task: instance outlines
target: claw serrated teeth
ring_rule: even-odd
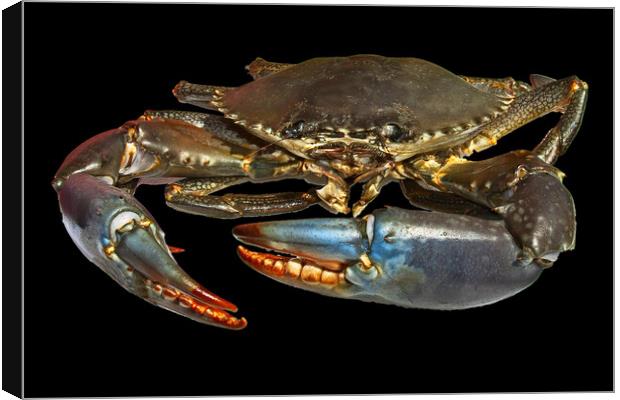
[[[298,259],[292,259],[287,262],[286,267],[286,274],[291,277],[295,278],[299,277],[300,274],[302,269],[302,264],[300,260]]]
[[[159,284],[155,284],[151,286],[151,287],[156,294],[161,295],[163,291],[163,287]]]
[[[178,297],[178,301],[181,306],[185,308],[191,308],[194,303],[192,299],[185,295],[181,295]]]
[[[281,273],[283,270],[284,272],[284,262],[280,260],[276,260],[274,264],[274,270],[275,270]]]
[[[309,285],[315,285],[320,284],[326,287],[332,287],[345,282],[344,272],[335,272],[304,261],[298,258],[292,258],[287,260],[287,257],[251,251],[239,245],[238,251],[241,258],[249,265],[270,276],[279,278],[298,279]]]
[[[334,272],[326,270],[323,270],[320,279],[321,283],[328,285],[334,285],[338,284],[338,274]]]
[[[167,300],[173,300],[179,297],[179,293],[176,290],[165,287],[163,289],[162,296]]]
[[[321,274],[322,270],[314,265],[307,264],[302,267],[301,273],[301,279],[305,282],[310,284],[319,283],[321,278]]]
[[[221,325],[225,325],[230,328],[237,329],[241,329],[248,325],[244,317],[240,319],[229,314],[225,311],[216,308],[212,308],[206,305],[186,294],[182,293],[175,288],[167,287],[159,283],[146,279],[145,286],[155,294],[162,297],[166,300],[171,302],[175,302],[184,309],[191,310],[198,314],[206,317],[216,322]]]

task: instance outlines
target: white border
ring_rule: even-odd
[[[244,4],[333,4],[356,5],[385,5],[405,6],[409,5],[428,6],[461,6],[520,7],[557,7],[568,8],[577,7],[600,8],[612,8],[616,5],[613,1],[591,0],[586,3],[576,0],[554,1],[522,1],[518,3],[504,0],[450,1],[427,0],[422,2],[418,2],[407,0],[390,0],[389,2],[378,0],[353,1],[341,0],[337,2],[329,1],[312,0],[230,1],[204,1],[188,0],[180,1],[152,0],[147,3],[197,3],[204,4],[208,3],[231,4],[237,3]],[[372,396],[381,400],[409,397],[422,400],[431,399],[440,399],[493,398],[497,397],[508,400],[520,399],[526,396],[530,399],[538,399],[569,400],[586,398],[597,400],[617,397],[614,393],[553,393],[551,394],[483,394],[461,395],[409,395]],[[615,156],[619,151],[620,142],[614,139],[614,233],[619,230],[620,220],[615,211],[620,192],[618,180],[620,166]],[[320,396],[327,399],[365,399],[369,396]],[[619,86],[618,81],[614,78],[614,116],[618,115],[619,107],[615,101]],[[614,331],[618,332],[616,313],[618,309],[618,299],[614,292]],[[618,38],[614,26],[614,65],[617,65],[617,48]],[[9,0],[0,0],[0,7],[4,9],[16,3]],[[242,399],[249,399],[255,398],[263,400],[280,399],[281,397],[252,397],[242,397]],[[614,235],[614,249],[620,248],[620,238],[615,233]],[[14,398],[6,392],[0,392],[0,400]],[[614,274],[614,288],[618,286],[620,274]],[[0,141],[0,177],[2,172],[2,145]],[[142,3],[139,1],[121,1],[112,0],[103,2]],[[614,345],[614,367],[618,354],[618,349]],[[618,379],[618,370],[614,368],[614,386]],[[0,185],[0,210],[2,206],[2,185]],[[0,256],[2,253],[2,232],[0,232]],[[0,319],[0,344],[2,337],[2,323]],[[2,101],[0,97],[0,120],[2,116]],[[311,396],[286,396],[290,398],[303,398]],[[1,20],[0,21],[0,42],[2,41]],[[2,366],[0,366],[0,385],[2,377]],[[616,121],[614,117],[614,133],[616,131]],[[0,65],[0,86],[2,69]],[[236,397],[226,397],[226,399],[236,399]],[[89,0],[79,2],[98,2]],[[0,211],[0,223],[2,223],[2,216]],[[3,58],[0,52],[0,64]],[[597,271],[585,271],[590,274]],[[22,133],[22,150],[23,148],[23,131]],[[2,301],[0,297],[0,310],[2,305]],[[24,20],[22,14],[22,30]],[[616,263],[614,253],[614,268]],[[22,269],[22,283],[23,281],[23,267]],[[2,282],[0,275],[0,287]]]

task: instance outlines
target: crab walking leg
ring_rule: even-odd
[[[423,188],[417,181],[410,179],[400,181],[401,190],[411,205],[416,207],[431,211],[437,211],[454,214],[478,216],[487,218],[495,216],[497,219],[497,215],[492,213],[489,209],[465,198],[451,193]]]
[[[572,142],[578,132],[581,125],[587,99],[587,90],[580,90],[574,97],[570,104],[568,105],[564,114],[556,126],[549,131],[538,146],[533,151],[544,161],[549,164],[554,164],[560,156],[564,154]]]
[[[343,218],[330,218],[265,222],[237,226],[232,233],[243,243],[285,254],[264,253],[239,246],[238,254],[246,264],[261,273],[280,282],[327,296],[398,305],[405,307],[449,310],[475,307],[493,303],[511,296],[526,288],[538,278],[543,270],[534,263],[516,263],[521,250],[501,221],[435,212],[418,211],[390,208],[376,211],[363,219]]]
[[[496,118],[483,127],[479,133],[471,140],[460,146],[460,153],[465,156],[481,151],[494,145],[499,139],[529,122],[550,112],[559,112],[564,113],[557,125],[545,140],[553,143],[558,136],[561,152],[565,151],[577,132],[584,114],[588,87],[586,83],[574,76],[546,83],[515,98],[510,105],[506,105],[507,111]],[[537,152],[541,155],[541,159],[545,160],[550,157],[545,155],[542,149]],[[539,77],[533,80],[541,80]]]
[[[542,161],[534,152],[519,150],[481,161],[469,161],[452,156],[441,165],[434,160],[418,160],[407,167],[411,177],[416,176],[423,179],[425,183],[438,189],[458,195],[487,208],[502,217],[508,229],[522,248],[521,259],[528,263],[532,260],[545,267],[552,265],[558,254],[574,248],[576,228],[574,203],[571,194],[562,183],[564,174],[556,168]]]
[[[285,152],[277,146],[270,146],[245,130],[236,125],[230,120],[204,113],[170,110],[145,112],[144,118],[150,121],[154,119],[175,120],[186,122],[205,131],[224,142],[237,147],[236,153],[243,156],[240,172],[246,174],[242,176],[220,176],[194,179],[186,179],[168,187],[166,193],[166,199],[171,207],[181,211],[218,218],[235,218],[243,216],[264,216],[299,211],[317,203],[316,196],[322,201],[321,205],[331,212],[348,213],[348,186],[342,178],[329,169],[308,160],[300,160]],[[312,184],[324,186],[320,189],[304,192],[266,195],[262,196],[242,195],[228,195],[224,198],[215,198],[203,199],[205,196],[230,186],[248,182],[263,182],[283,178],[303,179]],[[256,208],[259,204],[263,206],[263,212]],[[238,204],[231,208],[232,201]],[[200,211],[199,207],[204,208],[204,212]]]
[[[312,192],[292,192],[254,195],[242,194],[226,194],[222,196],[216,196],[209,194],[230,185],[248,181],[247,177],[214,177],[211,178],[183,180],[168,186],[166,192],[166,202],[172,208],[187,213],[210,217],[227,219],[245,217],[259,217],[300,211],[320,202],[318,196]]]
[[[184,103],[192,104],[202,108],[215,111],[219,110],[218,106],[212,103],[212,102],[220,97],[221,93],[222,93],[229,89],[227,87],[208,85],[195,84],[185,81],[180,81],[174,88],[172,92],[179,102]]]
[[[147,110],[144,114],[143,118],[147,120],[159,119],[168,120],[176,120],[186,122],[198,128],[205,130],[208,134],[218,138],[223,142],[229,143],[239,147],[253,151],[257,151],[265,146],[264,142],[255,136],[235,125],[233,121],[211,114],[189,111],[167,110]]]
[[[280,71],[289,68],[295,64],[291,64],[271,62],[259,57],[258,57],[248,65],[246,69],[253,79],[258,79],[262,77],[267,76]]]
[[[244,203],[253,208],[252,203],[269,201],[273,203],[273,210],[269,211],[267,206],[262,214],[258,213],[253,216],[281,214],[285,211],[277,210],[300,211],[315,203],[314,199],[315,195],[321,200],[320,205],[332,213],[348,213],[349,185],[336,173],[330,169],[308,160],[300,160],[276,146],[267,145],[255,136],[250,134],[230,120],[203,113],[179,111],[147,111],[144,118],[150,121],[154,119],[168,119],[179,120],[200,128],[224,142],[247,151],[237,150],[237,154],[244,154],[241,171],[251,182],[263,182],[283,178],[303,179],[310,183],[323,186],[315,191],[288,193],[283,196],[276,195],[260,198],[245,195],[239,197],[240,203]],[[204,202],[199,199],[190,200],[186,195],[182,198],[176,196],[182,189],[183,183],[168,188],[167,197],[171,207],[184,211],[181,207],[175,207],[178,198],[180,202],[190,202],[191,209],[202,204],[206,208],[203,215],[214,216],[218,215],[210,213],[219,207],[225,207],[225,203],[236,196],[229,195],[226,199],[210,199]],[[241,216],[231,209],[232,213],[224,213],[220,218],[230,218],[234,215]],[[207,179],[205,182],[210,184],[215,181]],[[210,92],[205,88],[199,93]],[[240,184],[248,180],[240,180]],[[213,189],[210,193],[221,189]]]
[[[352,207],[352,214],[355,218],[360,215],[366,207],[371,202],[378,196],[384,186],[395,181],[400,181],[401,189],[403,193],[412,205],[429,210],[483,216],[488,215],[489,211],[478,205],[461,197],[456,195],[435,190],[430,190],[423,188],[415,181],[402,174],[403,167],[402,163],[397,164],[391,163],[381,168],[379,172],[374,174],[363,186],[360,198]]]
[[[128,291],[156,305],[202,323],[232,329],[240,329],[246,326],[246,319],[238,319],[224,310],[236,311],[236,306],[206,290],[179,267],[165,243],[163,232],[152,217],[135,198],[122,190],[110,185],[103,180],[88,174],[78,173],[69,176],[59,190],[58,195],[64,223],[72,239],[84,255]]]
[[[524,93],[529,92],[532,88],[524,82],[518,81],[510,77],[501,79],[487,78],[463,76],[459,76],[463,79],[478,89],[482,91],[496,95],[498,97],[506,99],[511,99]]]

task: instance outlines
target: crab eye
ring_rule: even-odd
[[[301,137],[303,133],[305,121],[297,121],[290,126],[284,129],[282,136],[283,138],[288,139],[297,139]]]
[[[399,141],[408,135],[408,132],[397,125],[392,123],[384,125],[382,133],[384,137],[388,138],[392,141]]]

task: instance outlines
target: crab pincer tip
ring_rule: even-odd
[[[203,287],[199,286],[192,290],[192,295],[212,306],[229,311],[234,312],[238,312],[238,307],[229,301],[222,298],[210,292]]]
[[[169,250],[172,254],[176,254],[185,252],[185,249],[183,248],[178,247],[174,246],[167,245],[167,246]]]

